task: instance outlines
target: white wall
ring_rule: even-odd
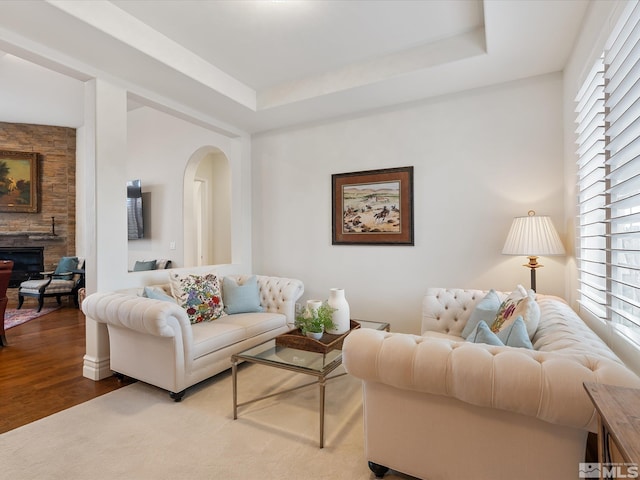
[[[421,299],[427,287],[434,286],[511,290],[519,282],[529,287],[529,270],[522,266],[526,258],[504,256],[500,253],[513,217],[527,214],[529,208],[551,216],[563,237],[563,188],[562,75],[552,74],[432,100],[366,116],[254,136],[252,144],[254,190],[253,194],[254,264],[256,272],[300,278],[305,283],[305,298],[327,298],[329,287],[345,287],[353,318],[392,322],[392,330],[419,333]],[[415,246],[331,246],[331,174],[414,165],[414,192]],[[541,258],[544,268],[538,270],[538,292],[564,295],[564,258]]]
[[[83,125],[84,83],[9,54],[0,54],[0,121],[6,122],[61,126],[76,128]]]
[[[149,220],[148,238],[129,242],[128,264],[131,269],[136,260],[163,258],[171,259],[175,267],[185,266],[184,261],[184,178],[187,165],[197,153],[208,149],[216,152],[228,161],[226,171],[235,182],[233,188],[242,189],[240,172],[242,168],[241,141],[227,137],[148,107],[142,107],[128,113],[128,148],[127,179],[141,178],[143,192],[148,194],[146,198],[150,215]],[[242,205],[235,205],[235,212],[238,219],[245,215],[250,217],[250,211],[242,209]],[[176,243],[176,250],[169,249],[171,241]],[[228,203],[219,207],[229,212]],[[242,242],[236,245],[238,252],[242,247]],[[206,160],[212,153],[202,156]],[[251,204],[248,198],[243,205]],[[230,220],[225,226],[229,230]]]

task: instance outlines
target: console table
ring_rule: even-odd
[[[600,478],[603,479],[603,464],[606,469],[608,464],[621,464],[614,467],[621,473],[626,475],[628,468],[633,468],[637,471],[640,461],[640,389],[585,382],[584,387],[595,407],[598,414],[598,460],[600,464]],[[629,471],[629,475],[637,473]],[[628,475],[626,478],[635,478]]]

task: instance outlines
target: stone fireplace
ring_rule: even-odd
[[[72,128],[54,126],[23,124],[0,122],[0,150],[6,150],[38,153],[40,194],[37,213],[9,212],[0,212],[0,248],[43,248],[43,270],[52,270],[62,256],[76,256],[75,233],[75,213],[76,191],[75,186],[76,156],[76,131]],[[17,288],[8,289],[9,307],[14,309],[17,305]]]

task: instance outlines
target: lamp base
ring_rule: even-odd
[[[543,267],[543,265],[538,263],[537,260],[538,256],[529,256],[529,263],[527,264],[522,265],[531,269],[531,288],[535,293],[536,289],[536,269],[542,267]]]

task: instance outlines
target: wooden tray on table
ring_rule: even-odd
[[[286,347],[325,354],[330,351],[336,349],[341,349],[344,340],[349,333],[354,330],[360,328],[360,324],[354,320],[350,320],[350,330],[342,334],[330,334],[325,332],[322,337],[318,340],[303,335],[299,328],[280,335],[275,338],[276,346]]]

